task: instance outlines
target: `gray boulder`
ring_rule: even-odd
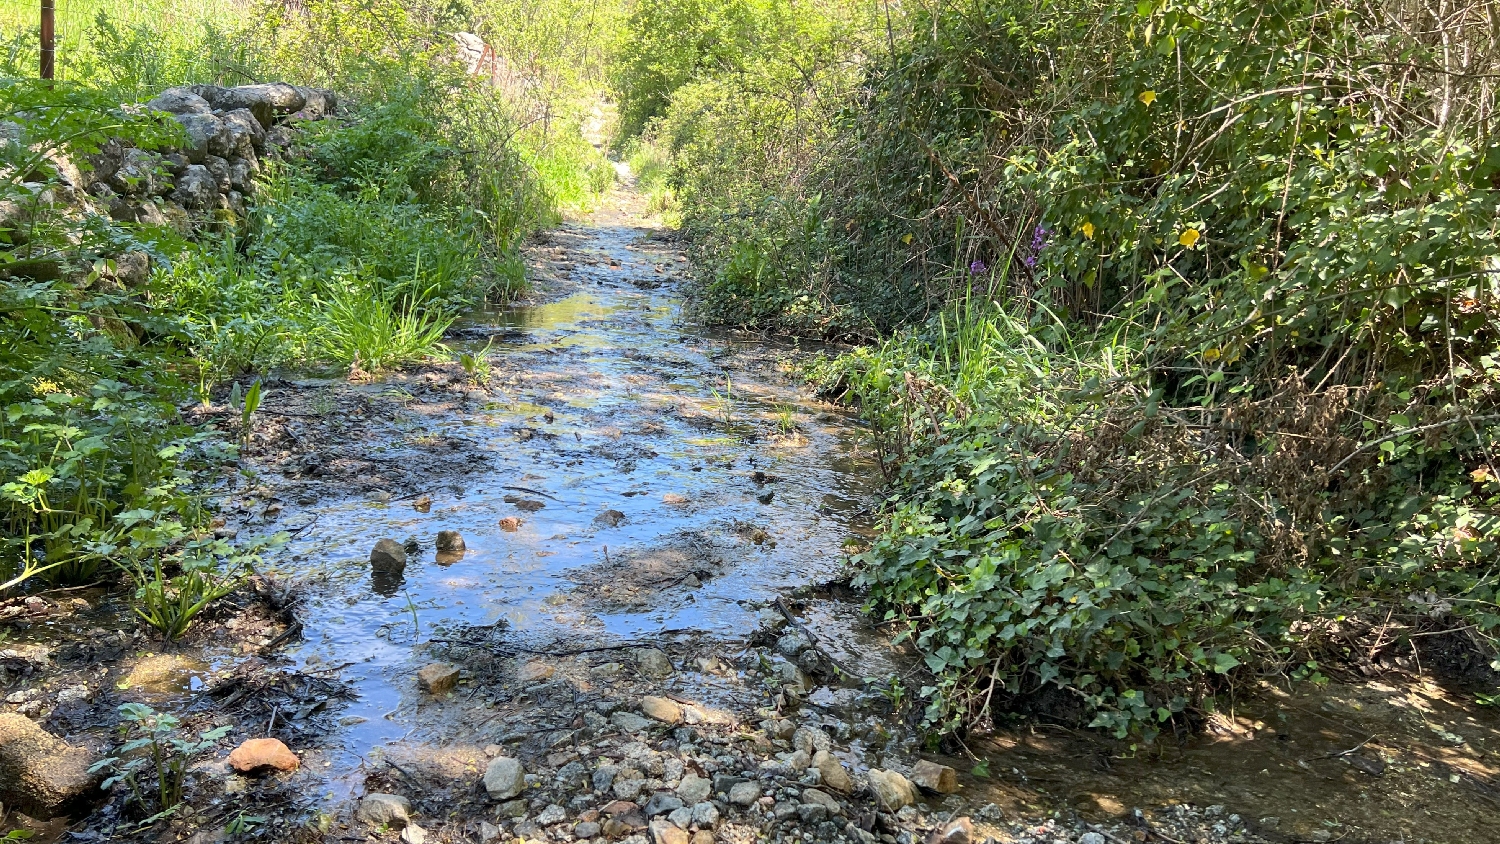
[[[206,91],[202,94],[216,110],[227,111],[238,109],[248,109],[263,126],[269,126],[280,115],[290,114],[302,108],[306,102],[304,95],[294,86],[284,83],[267,83]]]
[[[159,155],[136,148],[123,149],[118,167],[112,172],[108,179],[109,185],[124,196],[150,196],[157,192],[159,184],[158,168],[164,163]]]
[[[213,114],[192,113],[173,116],[177,121],[182,124],[187,136],[187,143],[183,150],[190,163],[201,164],[208,154],[221,155],[230,148],[231,137],[222,120]]]
[[[186,209],[194,210],[212,209],[217,203],[219,192],[216,179],[206,166],[199,164],[188,166],[177,180],[177,186],[171,197],[174,202]]]
[[[147,102],[147,107],[155,111],[166,112],[175,115],[195,113],[206,114],[212,110],[209,102],[187,87],[176,87],[167,89],[154,98]]]
[[[95,761],[86,749],[72,746],[52,735],[23,715],[8,713],[0,715],[0,799],[7,809],[18,810],[37,819],[49,819],[80,799],[93,794],[96,776],[88,770]]]
[[[305,101],[300,110],[301,116],[306,119],[321,119],[333,114],[336,109],[336,99],[333,92],[317,88],[297,87],[297,91],[303,95]]]
[[[228,175],[231,187],[243,194],[253,193],[254,178],[259,174],[260,170],[257,160],[253,158],[237,158],[230,161],[228,165]]]
[[[202,163],[205,168],[212,174],[219,192],[226,193],[231,189],[230,166],[228,160],[216,155],[207,155]]]
[[[410,822],[411,802],[403,796],[380,793],[369,793],[361,801],[356,813],[356,819],[370,826],[383,826],[398,828],[406,826]]]
[[[258,154],[265,151],[266,133],[264,127],[249,109],[236,109],[222,113],[220,117],[227,130],[232,134],[231,149],[239,149],[247,142],[253,151]],[[238,152],[243,157],[248,157],[242,152]]]
[[[521,794],[525,788],[525,775],[523,766],[519,760],[501,756],[491,760],[486,769],[483,779],[484,786],[489,796],[495,800],[507,800]]]

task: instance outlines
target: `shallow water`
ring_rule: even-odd
[[[419,512],[410,500],[376,501],[361,495],[287,511],[283,525],[310,524],[271,561],[279,574],[313,583],[298,613],[305,639],[286,653],[309,671],[353,662],[338,675],[356,689],[329,773],[336,779],[376,749],[400,742],[422,742],[427,729],[413,676],[431,640],[458,626],[505,624],[518,640],[546,643],[582,636],[608,642],[699,631],[733,642],[754,629],[756,607],[783,589],[828,579],[838,573],[844,541],[864,527],[860,514],[876,479],[852,418],[811,398],[795,378],[777,368],[778,350],[769,344],[707,336],[680,325],[680,303],[654,266],[672,261],[673,251],[643,241],[644,229],[617,227],[566,228],[553,237],[596,263],[577,260],[546,302],[471,315],[457,330],[462,348],[487,352],[492,376],[462,411],[422,415],[418,435],[475,439],[490,458],[465,474],[432,477],[429,512]],[[399,577],[372,575],[369,552],[377,540],[387,537],[421,544]],[[456,558],[432,552],[438,530],[460,530],[468,549]],[[366,444],[387,456],[403,454],[400,440]],[[506,516],[523,520],[513,533],[499,525]]]

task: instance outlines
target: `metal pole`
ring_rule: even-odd
[[[55,0],[41,0],[41,38],[40,75],[43,80],[50,80],[54,78],[55,53],[55,29],[54,18]]]

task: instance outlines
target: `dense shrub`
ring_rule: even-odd
[[[699,318],[893,340],[837,361],[822,375],[873,418],[896,495],[884,537],[856,561],[875,608],[907,624],[934,672],[927,718],[948,727],[989,723],[997,706],[1065,700],[1090,722],[1126,733],[1187,721],[1236,683],[1262,672],[1322,676],[1330,663],[1371,662],[1413,633],[1456,629],[1478,655],[1495,657],[1494,567],[1500,560],[1500,489],[1492,446],[1499,428],[1494,249],[1499,153],[1485,123],[1493,105],[1493,22],[1481,4],[1436,22],[1427,6],[1216,0],[1209,3],[968,0],[898,15],[857,57],[859,85],[832,86],[760,77],[760,103],[825,98],[793,165],[750,169],[765,180],[705,181],[698,148],[772,149],[756,120],[702,120],[753,106],[708,106],[697,90],[736,90],[741,77],[705,73],[678,88],[651,136],[677,153],[680,214],[705,259],[695,309]]]

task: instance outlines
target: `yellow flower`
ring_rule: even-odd
[[[1156,91],[1147,89],[1138,95],[1138,100],[1149,107],[1157,98]]]
[[[1197,229],[1191,227],[1184,230],[1179,236],[1178,240],[1181,245],[1190,249],[1199,241],[1201,234]]]
[[[1095,228],[1091,222],[1085,221],[1080,228],[1081,231],[1087,239],[1093,239]]]
[[[33,390],[35,395],[40,396],[62,392],[62,387],[54,381],[44,378],[40,378],[33,382]]]
[[[1221,351],[1217,348],[1211,348],[1203,351],[1203,358],[1207,361],[1211,362],[1216,361],[1221,357]]]

